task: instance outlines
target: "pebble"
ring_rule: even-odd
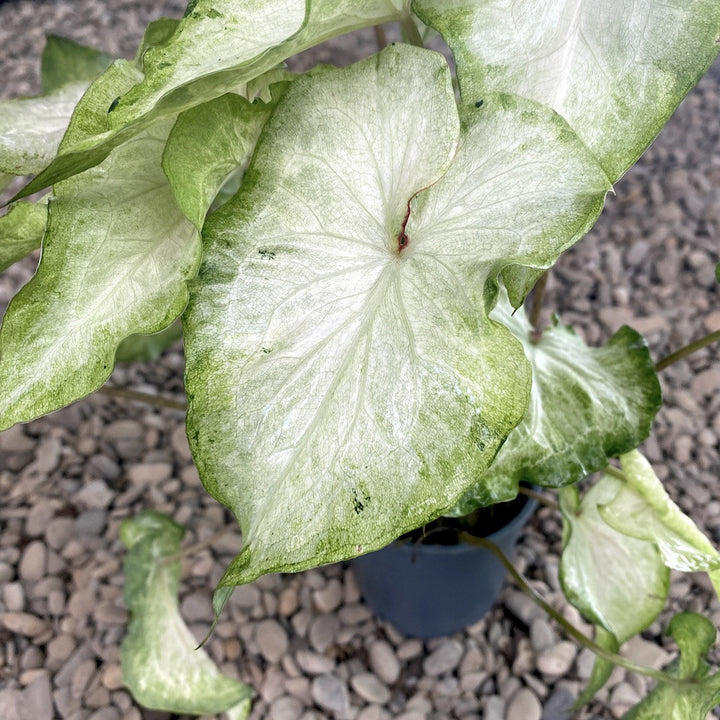
[[[344,681],[334,674],[325,674],[317,677],[312,681],[311,690],[313,700],[322,708],[329,711],[341,713],[346,712],[350,707],[350,700],[348,688]]]
[[[368,660],[370,668],[381,680],[390,685],[394,684],[399,678],[401,670],[401,666],[391,646],[385,640],[376,640],[369,645],[368,652]]]
[[[21,583],[17,582],[5,584],[2,589],[3,601],[7,610],[13,612],[19,612],[23,611],[25,604],[25,597],[23,588]]]
[[[19,565],[19,575],[24,580],[32,581],[41,579],[46,574],[47,564],[47,549],[44,543],[40,541],[33,541],[26,546],[22,554]]]
[[[343,599],[343,587],[339,580],[333,578],[322,588],[314,591],[312,595],[313,605],[318,612],[325,613],[329,613],[335,610],[341,603]]]
[[[538,670],[542,673],[546,680],[554,679],[567,673],[571,667],[575,659],[577,652],[577,645],[570,641],[561,641],[555,645],[545,649],[538,654],[536,662]]]
[[[50,520],[55,515],[57,503],[55,501],[46,499],[41,499],[31,507],[25,519],[25,534],[31,537],[37,537],[43,535]]]
[[[60,634],[50,640],[47,646],[47,663],[49,668],[53,670],[58,670],[72,653],[77,645],[75,639],[72,635],[66,634]]]
[[[309,650],[301,649],[296,652],[295,657],[298,665],[303,672],[309,675],[321,675],[329,672],[334,668],[335,664],[332,659],[324,655]]]
[[[613,688],[609,700],[609,704],[612,715],[616,718],[621,718],[630,708],[638,703],[641,699],[636,690],[627,682],[621,682]]]
[[[7,612],[0,615],[0,620],[5,627],[12,632],[28,637],[35,637],[40,635],[48,629],[48,623],[43,619],[35,615],[24,612]]]
[[[365,701],[382,705],[388,702],[391,696],[389,689],[382,683],[376,675],[366,672],[352,676],[350,683],[353,690]]]
[[[453,670],[458,666],[462,658],[464,650],[462,644],[456,640],[445,640],[423,661],[423,669],[426,675],[433,677],[438,676]]]
[[[22,691],[21,706],[21,716],[22,720],[53,720],[54,714],[50,680],[47,672],[39,675]]]
[[[67,543],[74,533],[74,519],[66,517],[58,517],[51,520],[47,525],[45,532],[45,539],[48,546],[56,550],[61,550]]]
[[[323,653],[333,643],[340,626],[339,618],[334,614],[324,614],[313,619],[310,624],[308,630],[308,635],[311,646],[317,651]]]
[[[484,720],[504,720],[506,702],[502,697],[494,695],[487,698],[484,714]]]
[[[273,619],[262,620],[257,626],[255,633],[255,638],[261,654],[268,662],[273,663],[278,662],[283,655],[287,652],[289,644],[288,636],[286,631],[279,622]]]
[[[95,537],[101,535],[105,528],[107,523],[107,514],[105,510],[101,509],[89,509],[81,512],[75,520],[75,532],[80,536]]]
[[[576,698],[566,687],[558,686],[552,693],[545,702],[543,709],[542,720],[572,720],[574,713],[573,705]]]
[[[89,481],[76,493],[75,498],[79,503],[87,508],[98,509],[105,509],[111,504],[115,496],[115,494],[102,479]]]
[[[510,699],[507,706],[506,716],[506,720],[541,720],[542,712],[542,707],[539,700],[533,692],[527,688],[523,687],[518,690]]]
[[[275,720],[297,720],[303,711],[303,704],[298,698],[289,696],[282,696],[275,699],[270,705],[270,710],[269,717]]]

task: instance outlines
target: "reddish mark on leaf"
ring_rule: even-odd
[[[400,253],[407,247],[409,243],[409,239],[406,233],[406,228],[407,224],[410,214],[410,201],[408,201],[406,213],[401,226],[400,232],[397,239],[398,245],[398,253]]]

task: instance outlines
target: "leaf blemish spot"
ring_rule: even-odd
[[[266,259],[271,260],[275,258],[275,254],[273,251],[265,249],[259,249],[258,254],[262,257]]]
[[[400,232],[397,239],[397,253],[399,254],[408,246],[409,242],[409,238],[406,232],[406,228],[407,224],[410,214],[410,202],[408,201],[406,213],[401,226]]]
[[[476,108],[480,108],[483,105],[484,101],[483,99],[480,99],[474,103]]]

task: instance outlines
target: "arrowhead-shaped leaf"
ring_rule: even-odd
[[[233,173],[244,170],[255,147],[257,139],[276,103],[259,101],[252,103],[240,96],[230,93],[181,114],[171,132],[163,156],[163,167],[178,204],[184,213],[200,230],[203,226],[206,214],[219,190]]]
[[[49,36],[42,58],[42,71],[43,95],[0,102],[0,175],[4,173],[10,176],[33,174],[40,172],[49,164],[57,152],[76,105],[94,78],[109,65],[111,58],[104,53],[56,36]]]
[[[600,510],[603,519],[617,531],[636,538],[656,543],[667,567],[686,572],[708,572],[716,591],[720,597],[720,554],[690,518],[684,514],[669,496],[647,460],[639,452],[635,451],[621,456],[620,460],[626,480],[615,497],[607,502]]]
[[[704,720],[720,702],[720,673],[708,676],[709,667],[705,659],[716,640],[716,629],[708,619],[695,613],[677,613],[671,620],[667,633],[675,639],[681,654],[666,670],[672,679],[659,683],[642,701],[623,716],[623,720]]]
[[[599,2],[541,0],[529,6],[510,0],[413,0],[413,8],[423,21],[442,33],[455,55],[461,91],[466,103],[474,103],[490,92],[511,92],[545,103],[563,116],[599,159],[613,183],[637,160],[688,91],[693,87],[720,52],[720,4],[715,0],[606,0]]]
[[[0,173],[17,176],[38,173],[46,167],[56,154],[76,104],[90,84],[86,80],[67,84],[47,95],[9,100],[0,102]]]
[[[539,342],[533,341],[533,330],[522,308],[514,312],[506,300],[496,305],[490,317],[503,323],[522,343],[533,372],[531,399],[526,416],[510,435],[490,468],[464,497],[452,514],[464,515],[479,505],[509,498],[498,495],[494,488],[516,492],[521,480],[540,486],[559,487],[574,483],[605,467],[609,459],[635,448],[648,437],[654,417],[661,405],[661,391],[645,341],[633,330],[625,326],[602,348],[589,348],[569,327],[558,325],[546,328]]]
[[[60,88],[67,83],[83,81],[89,83],[104,71],[112,61],[112,56],[95,49],[81,45],[69,39],[50,34],[47,38],[41,61],[41,76],[43,93],[47,94]]]
[[[148,511],[122,523],[119,535],[128,549],[125,561],[125,580],[124,599],[131,618],[121,652],[123,681],[138,702],[148,708],[182,714],[214,714],[232,710],[232,717],[237,720],[247,717],[250,708],[251,688],[222,674],[203,649],[197,647],[197,642],[180,615],[178,607],[178,593],[181,570],[181,559],[170,559],[179,551],[184,529],[167,516]]]
[[[613,634],[620,644],[651,624],[663,608],[669,587],[669,573],[655,544],[651,542],[630,537],[615,530],[606,523],[598,511],[598,506],[610,503],[621,489],[622,482],[606,474],[578,501],[577,487],[564,488],[559,494],[564,526],[564,539],[560,567],[560,577],[564,593],[570,602],[590,620]]]
[[[0,217],[0,272],[5,269],[39,247],[46,227],[48,213],[46,201],[41,201],[37,203],[23,202],[14,204],[5,215]]]
[[[447,66],[438,54],[398,45],[345,70],[325,69],[292,83],[265,128],[239,194],[205,223],[206,257],[185,316],[189,410],[188,433],[207,490],[236,512],[244,533],[244,548],[227,571],[222,586],[246,582],[268,571],[295,570],[372,550],[450,508],[475,477],[487,467],[501,443],[526,410],[530,373],[520,346],[508,330],[486,317],[496,277],[508,263],[546,265],[588,227],[601,208],[608,181],[582,145],[558,116],[532,103],[499,96],[465,120],[461,133]]]
[[[324,40],[361,27],[397,20],[401,12],[402,0],[373,0],[359,4],[353,0],[308,0],[304,3],[296,0],[256,0],[240,3],[235,0],[192,0],[185,16],[169,39],[156,45],[151,39],[143,56],[145,77],[133,87],[126,87],[99,108],[96,102],[82,101],[76,114],[78,122],[86,125],[86,132],[63,144],[61,153],[48,168],[24,188],[14,199],[22,197],[91,167],[102,161],[110,151],[161,118],[171,116],[230,92],[237,92],[246,83],[272,69],[287,58]],[[158,26],[160,37],[169,26]],[[103,86],[109,85],[102,77],[98,79]],[[89,120],[82,118],[87,113],[91,115]]]
[[[61,407],[97,389],[110,375],[119,341],[134,333],[150,333],[166,327],[184,310],[187,300],[187,280],[195,274],[200,260],[200,240],[196,229],[179,210],[161,167],[161,156],[171,125],[165,121],[119,149],[100,166],[57,185],[50,209],[41,262],[35,277],[12,299],[0,331],[0,427],[6,427]]]

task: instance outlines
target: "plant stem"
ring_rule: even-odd
[[[424,48],[424,43],[416,25],[410,14],[409,10],[406,10],[401,17],[400,22],[402,30],[403,38],[406,42],[421,48]]]
[[[517,571],[509,560],[496,544],[486,538],[476,537],[467,533],[462,533],[459,538],[461,542],[465,542],[482,547],[492,552],[503,565],[523,592],[545,612],[558,623],[565,632],[582,646],[587,648],[599,657],[633,672],[653,678],[661,682],[668,683],[678,686],[688,686],[688,681],[679,680],[653,668],[636,663],[599,645],[585,635],[567,620],[553,607],[533,589],[521,574]]]
[[[606,474],[616,478],[624,482],[627,482],[627,479],[623,471],[620,469],[610,465],[609,465],[602,471]]]
[[[187,411],[187,403],[170,398],[111,386],[103,386],[97,392],[112,397],[121,398],[146,403],[157,407],[168,408],[181,411]]]
[[[519,486],[518,493],[534,499],[541,504],[546,506],[556,511],[560,511],[559,505],[544,494],[523,486]]]
[[[680,361],[695,352],[714,342],[720,341],[720,329],[691,342],[687,345],[672,353],[668,356],[656,363],[655,368],[656,372],[660,372],[676,362]]]
[[[539,342],[542,332],[539,326],[541,313],[549,275],[549,270],[546,270],[538,280],[534,288],[532,305],[530,312],[529,321],[533,329],[533,342]]]
[[[375,34],[376,42],[378,50],[381,50],[387,46],[387,39],[384,26],[382,25],[375,25],[373,27]]]
[[[228,524],[204,540],[189,546],[171,555],[160,558],[158,562],[163,565],[171,564],[179,561],[188,556],[193,555],[211,546],[228,531],[236,526],[232,524]]]

